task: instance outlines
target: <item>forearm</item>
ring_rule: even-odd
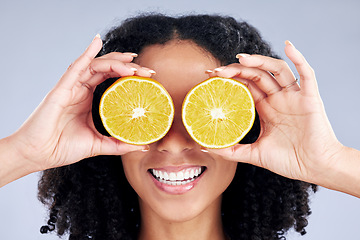
[[[16,144],[11,137],[6,137],[8,138],[0,139],[0,187],[1,187],[9,183],[29,174],[36,171],[31,165],[29,161],[26,161],[21,154],[18,154],[16,148],[14,144]]]
[[[334,190],[343,192],[354,196],[360,198],[360,151],[355,149],[344,146],[340,152],[334,156],[335,164],[330,168],[328,172],[323,175],[316,183],[324,187]]]

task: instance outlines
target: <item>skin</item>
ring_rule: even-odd
[[[209,77],[204,71],[210,68],[215,68],[221,65],[211,55],[190,41],[179,41],[175,40],[163,45],[152,45],[143,50],[136,60],[137,64],[153,69],[158,73],[153,78],[159,82],[167,89],[173,100],[175,108],[175,117],[171,129],[164,138],[150,145],[150,150],[144,153],[138,152],[128,153],[122,156],[124,169],[128,180],[139,196],[142,219],[140,239],[158,239],[158,235],[167,239],[225,239],[221,222],[221,195],[231,182],[236,171],[237,163],[232,161],[227,161],[215,154],[204,153],[196,142],[190,137],[182,123],[181,116],[181,109],[182,103],[188,91],[193,87]],[[148,172],[149,168],[164,169],[183,168],[189,166],[205,166],[206,170],[194,188],[182,194],[173,194],[163,191],[156,186]]]
[[[134,69],[139,76],[150,77],[151,73],[146,69],[131,63],[135,55],[131,53],[125,53],[109,54],[100,58],[94,59],[102,47],[102,40],[97,35],[81,56],[72,63],[56,85],[47,95],[37,108],[18,130],[12,135],[0,140],[0,157],[1,161],[0,176],[0,187],[8,183],[33,172],[75,163],[85,158],[97,155],[117,155],[126,153],[130,151],[145,150],[147,146],[134,146],[123,143],[113,138],[106,137],[98,133],[94,127],[91,112],[91,106],[93,91],[98,84],[110,77],[134,75]]]
[[[71,164],[95,155],[124,155],[124,164],[133,157],[134,161],[126,166],[127,176],[141,198],[141,208],[144,220],[141,238],[154,238],[156,224],[162,224],[165,236],[185,236],[191,239],[196,237],[185,235],[192,226],[199,226],[199,220],[204,220],[202,227],[196,229],[202,237],[214,236],[220,239],[224,237],[219,227],[210,230],[208,226],[222,226],[219,222],[219,209],[220,195],[232,178],[230,174],[226,176],[218,176],[219,170],[224,171],[239,162],[244,162],[268,169],[286,177],[301,180],[360,197],[360,151],[342,145],[336,138],[328,120],[318,90],[314,72],[301,54],[291,43],[286,42],[285,53],[295,66],[300,77],[301,86],[294,84],[294,75],[284,61],[256,55],[239,55],[239,63],[221,67],[211,56],[193,45],[187,45],[204,65],[192,64],[173,69],[174,64],[164,64],[168,69],[161,69],[163,65],[152,65],[146,62],[146,51],[140,54],[137,64],[131,62],[137,54],[129,53],[111,53],[95,59],[102,46],[102,40],[96,36],[91,44],[79,58],[72,64],[30,117],[14,134],[0,140],[0,187],[30,173]],[[150,68],[154,68],[159,72],[155,77],[163,83],[176,101],[176,110],[179,114],[180,101],[188,90],[198,81],[206,79],[205,71],[211,76],[232,77],[247,84],[255,100],[262,127],[260,137],[255,143],[248,145],[238,145],[220,150],[208,149],[206,155],[189,139],[179,121],[180,116],[176,115],[173,127],[165,138],[151,146],[133,146],[99,134],[93,126],[91,115],[91,104],[94,88],[107,78],[134,75],[149,77],[153,74]],[[141,186],[134,186],[144,179],[144,184],[148,184],[144,174],[147,169],[165,165],[185,164],[187,160],[197,165],[203,164],[208,167],[197,187],[182,196],[167,196],[153,188],[151,192]],[[186,84],[175,87],[166,84],[170,79],[182,76],[186,79]],[[169,209],[170,205],[177,206],[179,197],[183,200],[187,210]],[[168,212],[159,209],[159,204],[153,201],[157,198],[164,202],[164,208],[177,214],[170,216]],[[198,189],[202,184],[216,187],[216,191],[208,193],[206,189]],[[171,69],[180,71],[165,80],[166,75],[161,75]],[[167,55],[162,58],[176,59],[178,52],[173,56]],[[214,183],[212,178],[206,176],[213,176],[222,183]],[[192,197],[198,197],[193,205],[189,203]],[[195,83],[187,82],[191,78]],[[132,175],[130,168],[135,168]],[[207,196],[200,195],[205,192]]]
[[[286,177],[317,184],[331,189],[348,193],[360,198],[360,188],[358,184],[360,177],[358,170],[360,166],[360,156],[359,151],[343,146],[337,139],[328,120],[323,103],[320,97],[314,71],[305,59],[292,43],[286,40],[285,52],[287,56],[294,64],[300,76],[301,87],[297,84],[293,84],[295,80],[294,75],[285,61],[258,55],[238,54],[239,64],[233,64],[212,70],[210,75],[235,78],[247,84],[252,93],[261,121],[261,132],[259,140],[250,145],[236,145],[226,149],[217,150],[207,149],[211,152],[218,154],[229,160],[248,163],[268,169]],[[273,73],[274,77],[268,73]]]

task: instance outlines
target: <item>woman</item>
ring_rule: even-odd
[[[355,195],[359,193],[357,188],[350,184],[354,174],[339,161],[339,156],[357,153],[342,146],[336,139],[327,120],[317,89],[313,72],[299,52],[288,41],[285,52],[298,69],[302,84],[300,88],[291,72],[284,62],[277,59],[255,29],[245,23],[238,23],[231,18],[204,16],[190,16],[176,19],[163,16],[145,16],[128,20],[121,26],[110,31],[105,38],[104,45],[97,59],[93,59],[101,48],[101,41],[97,36],[84,54],[72,65],[35,113],[17,133],[2,141],[2,146],[14,146],[13,151],[3,151],[24,161],[18,161],[19,167],[9,166],[18,171],[6,174],[2,184],[33,171],[68,165],[45,171],[39,185],[39,198],[50,206],[50,221],[41,231],[52,230],[55,224],[60,235],[69,230],[70,239],[150,239],[159,237],[173,239],[179,238],[190,239],[281,239],[286,230],[294,226],[298,232],[305,234],[306,218],[310,213],[308,205],[308,190],[317,188],[303,181],[318,184]],[[154,70],[158,73],[153,77],[165,86],[173,98],[178,114],[183,97],[190,88],[210,76],[232,77],[247,84],[254,97],[259,117],[253,129],[242,142],[251,144],[240,144],[224,150],[202,149],[189,138],[181,123],[180,116],[176,116],[171,130],[163,139],[149,146],[131,146],[99,134],[94,128],[92,120],[100,133],[105,134],[96,113],[97,103],[101,94],[112,81],[108,79],[95,90],[92,117],[90,106],[94,87],[108,78],[130,75],[151,76]],[[195,185],[189,190],[176,194],[155,187],[151,170],[178,171],[199,167],[203,170]],[[39,137],[35,130],[44,128],[44,134]],[[15,144],[11,144],[20,136],[28,137]],[[84,158],[102,154],[115,156],[101,156],[79,161]],[[334,167],[349,170],[344,172],[336,171]],[[341,181],[333,183],[334,176]]]
[[[140,54],[135,58],[133,67],[143,66],[156,71],[154,78],[168,90],[174,102],[176,115],[172,128],[165,138],[151,145],[149,151],[128,153],[120,157],[99,157],[60,169],[50,170],[45,173],[40,184],[40,200],[50,203],[53,219],[57,219],[58,227],[61,234],[66,228],[67,218],[70,226],[71,239],[79,239],[88,235],[94,238],[117,239],[136,239],[139,233],[139,239],[151,239],[161,235],[166,239],[174,239],[180,227],[182,237],[186,239],[224,239],[227,234],[232,239],[249,239],[255,237],[262,239],[273,239],[281,236],[281,232],[295,225],[298,231],[303,233],[309,211],[307,191],[311,184],[296,181],[292,181],[252,166],[224,160],[216,155],[202,152],[200,148],[188,135],[182,124],[180,115],[182,102],[187,92],[194,86],[209,77],[204,71],[239,62],[234,53],[260,54],[275,57],[266,43],[261,39],[256,30],[244,23],[238,23],[229,18],[202,16],[193,16],[177,19],[161,16],[147,16],[128,20],[121,26],[110,31],[105,38],[103,49],[99,55],[110,57],[113,52],[135,52]],[[192,187],[190,191],[163,186],[158,190],[148,174],[155,169],[165,172],[178,171],[189,171],[194,168],[205,169],[197,185]],[[108,80],[99,86],[95,92],[92,112],[94,116],[95,125],[102,134],[106,134],[97,115],[99,100],[103,92],[113,81]],[[253,142],[259,137],[259,120],[243,143]],[[130,190],[126,178],[136,192]],[[228,188],[222,199],[222,193]],[[125,169],[126,177],[122,176]],[[233,180],[236,169],[236,178]],[[123,171],[120,158],[124,167]],[[137,199],[139,194],[139,205]]]

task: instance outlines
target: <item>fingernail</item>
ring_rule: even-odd
[[[156,73],[155,71],[150,69],[149,72],[150,73],[153,75],[157,74]]]
[[[218,67],[220,68],[215,68],[214,71],[218,72],[224,70],[226,68],[224,67]]]
[[[148,152],[150,150],[150,146],[148,145],[147,145],[140,151],[144,152]]]
[[[206,148],[201,146],[200,149],[201,151],[206,153],[209,152]]]
[[[96,34],[92,41],[93,43],[97,38],[101,39],[101,38],[100,34]]]
[[[213,71],[211,70],[206,70],[205,72],[206,74],[213,73]]]
[[[240,53],[236,55],[237,60],[238,59],[241,58],[245,58],[251,56],[248,54],[244,53]]]
[[[122,54],[133,56],[131,57],[137,57],[138,55],[139,54],[128,52],[126,52]]]
[[[288,39],[287,41],[286,39],[285,44],[290,46],[294,46]]]
[[[137,68],[132,67],[132,68],[129,69],[133,71],[136,72],[138,71]]]

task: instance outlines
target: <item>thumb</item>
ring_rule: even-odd
[[[134,145],[125,143],[118,140],[112,137],[102,136],[102,138],[100,139],[98,147],[93,148],[97,150],[91,154],[96,155],[123,155],[130,152],[136,151],[140,151],[145,152],[149,150],[149,146],[147,145]]]
[[[226,160],[234,161],[238,162],[254,164],[252,160],[254,157],[253,149],[252,144],[237,144],[235,145],[227,148],[219,149],[215,149],[203,148],[202,146],[201,150],[205,152],[205,151],[218,155],[222,157]]]

